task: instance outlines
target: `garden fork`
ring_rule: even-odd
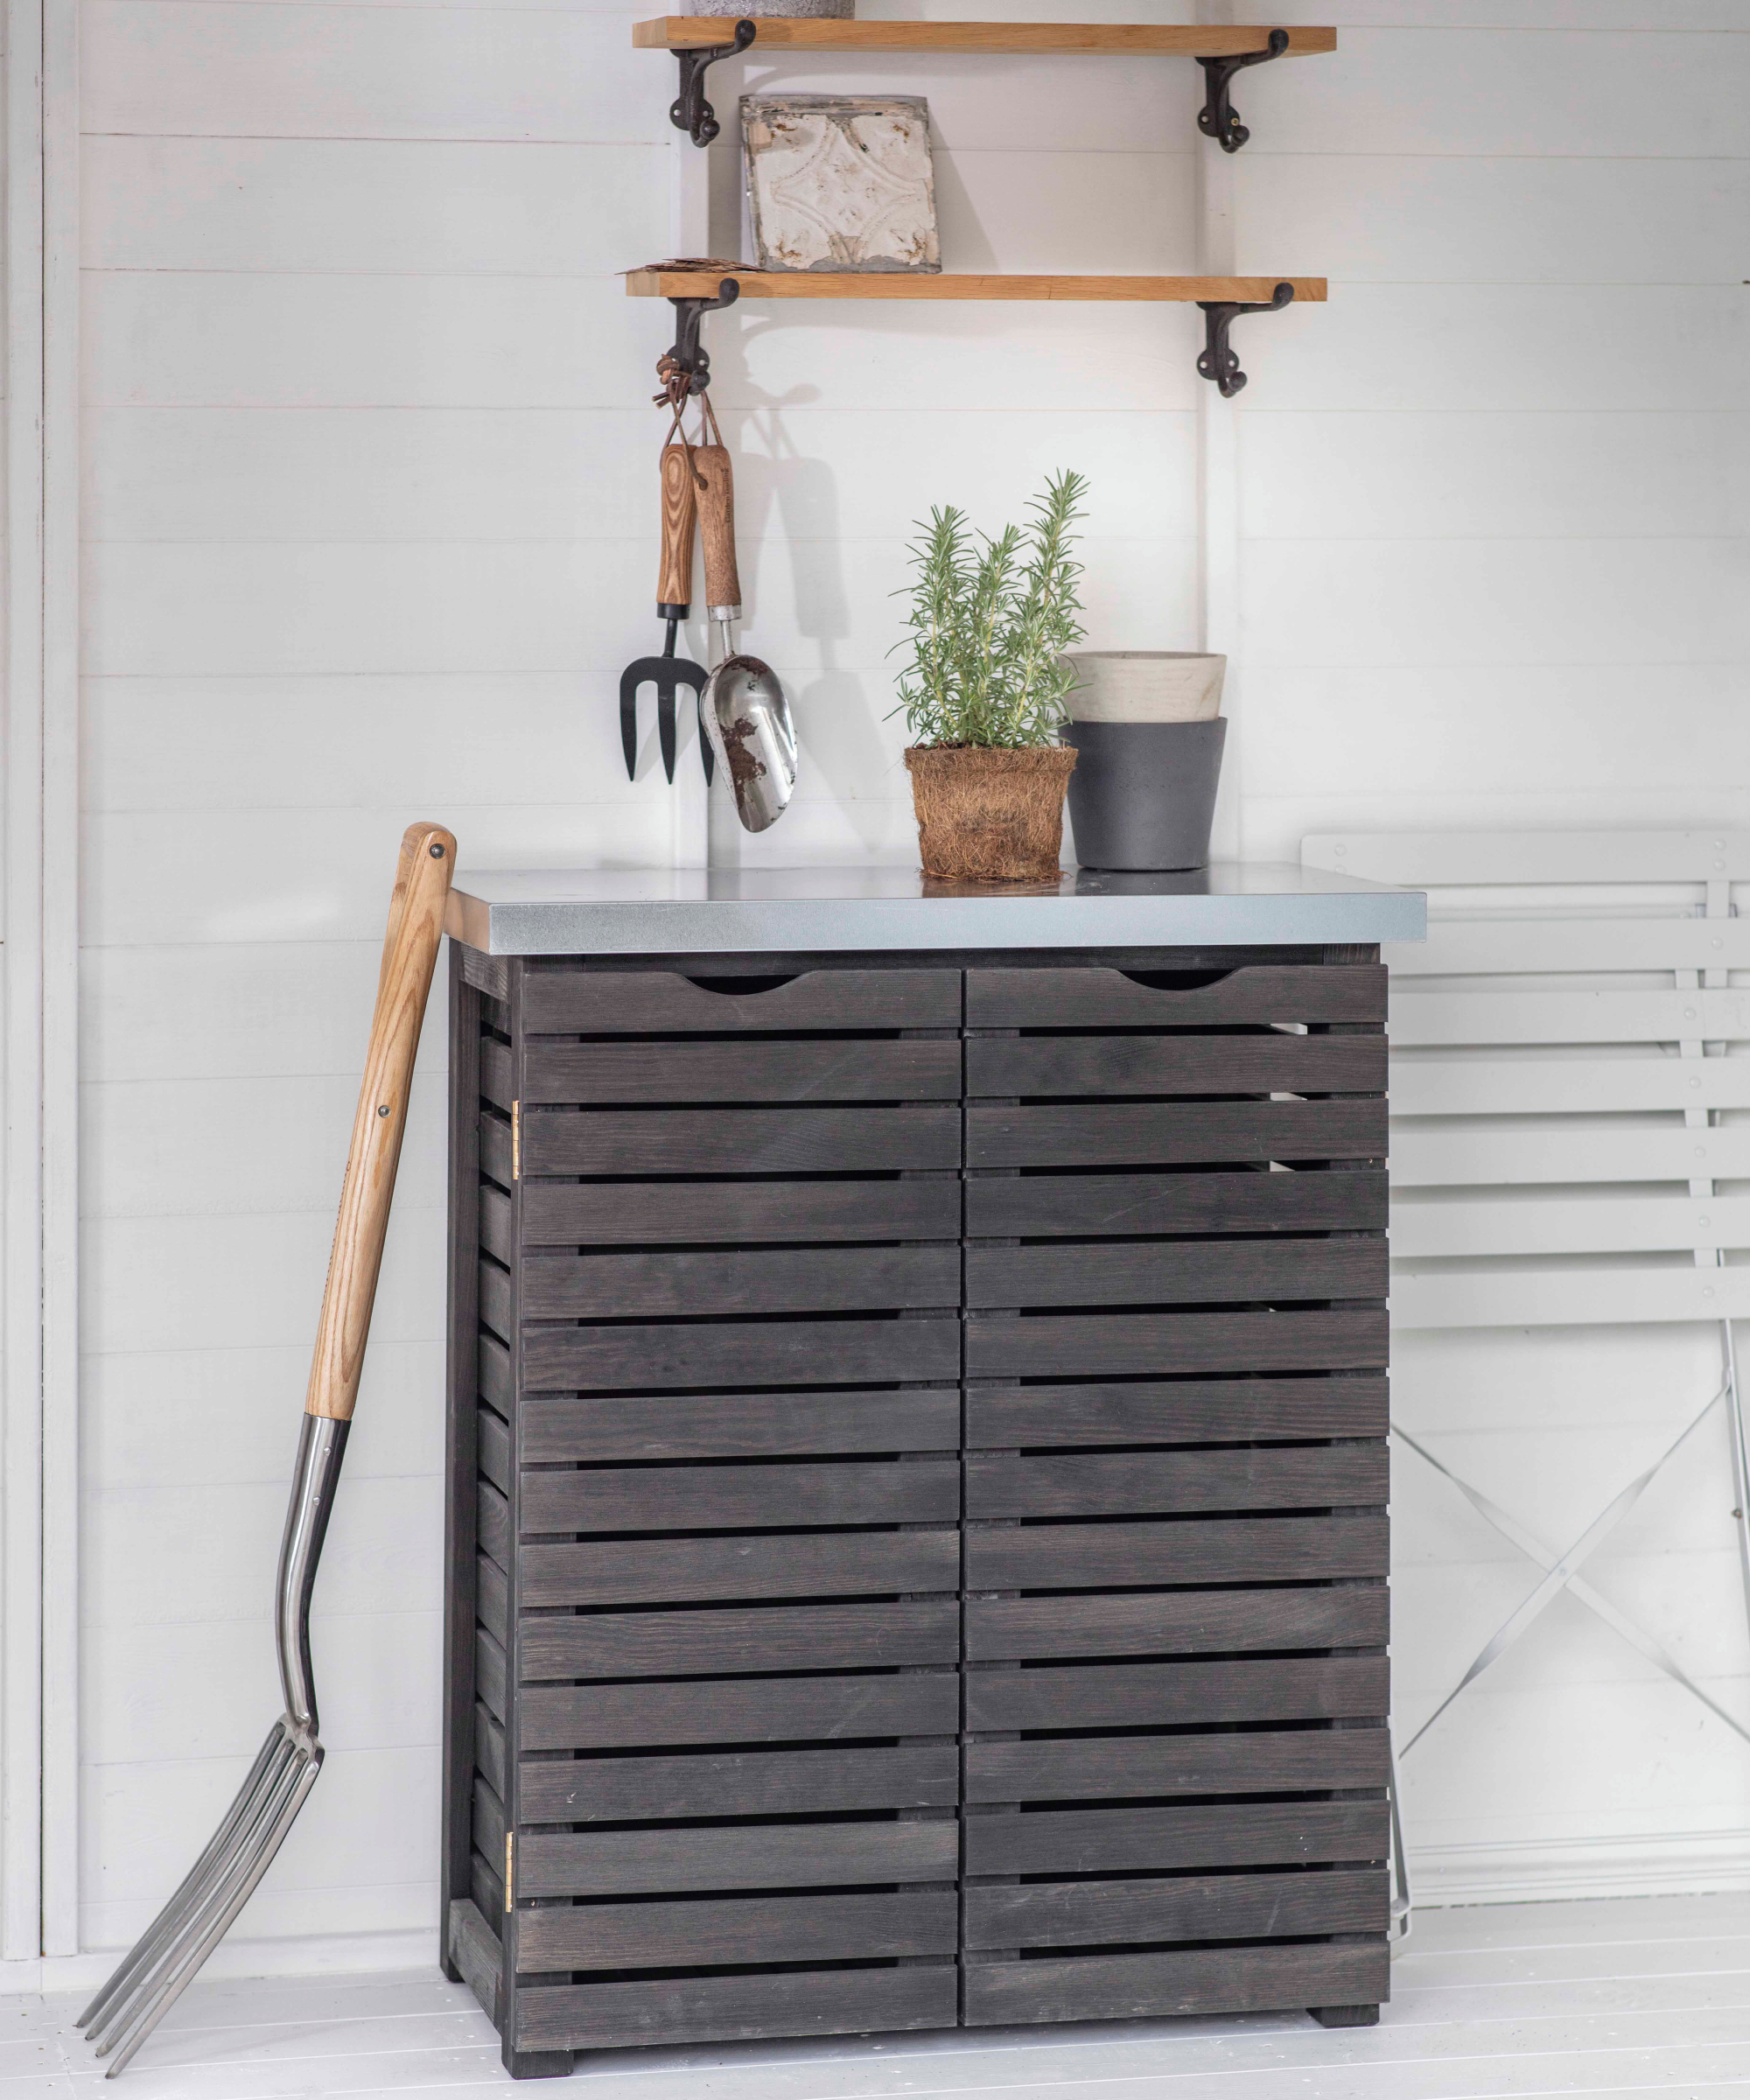
[[[404,833],[392,899],[362,1087],[352,1134],[277,1571],[274,1628],[285,1711],[270,1730],[242,1787],[194,1867],[80,2019],[114,2077],[126,2064],[197,1972],[262,1880],[314,1784],[323,1760],[308,1639],[312,1594],[357,1395],[406,1116],[408,1092],[454,869],[455,838],[438,825],[421,822]]]

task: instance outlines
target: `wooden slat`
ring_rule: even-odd
[[[1387,1385],[1382,1376],[1349,1376],[993,1388],[972,1386],[966,1392],[966,1442],[970,1448],[1119,1444],[1188,1444],[1383,1435],[1386,1427]]]
[[[477,1280],[479,1318],[500,1336],[508,1340],[513,1326],[511,1284],[508,1270],[483,1257],[478,1264]]]
[[[504,1852],[507,1824],[501,1802],[482,1777],[476,1774],[472,1794],[472,1839],[475,1847],[489,1858],[502,1858]]]
[[[1750,1038],[1750,993],[1719,989],[1662,991],[1579,990],[1543,991],[1404,991],[1393,998],[1389,1026],[1393,1048],[1476,1046],[1676,1043],[1686,1040],[1741,1041]]]
[[[750,1752],[689,1756],[524,1759],[520,1775],[520,1811],[523,1824],[634,1822],[691,1817],[778,1815],[957,1805],[959,1752],[950,1741],[936,1745],[804,1751]]]
[[[514,1060],[509,1046],[491,1036],[483,1036],[480,1046],[480,1083],[481,1096],[508,1115],[515,1095]]]
[[[708,1900],[623,1902],[536,1908],[519,1923],[517,1967],[526,1972],[816,1962],[953,1954],[957,1945],[957,1900],[950,1889],[911,1889],[847,1895],[771,1896]]]
[[[975,1589],[1008,1590],[1257,1581],[1300,1581],[1382,1577],[1389,1570],[1386,1519],[1351,1515],[1342,1518],[1270,1518],[969,1528],[964,1548],[967,1586]]]
[[[522,1023],[528,1034],[738,1033],[775,1030],[958,1028],[961,1012],[960,975],[952,970],[852,970],[809,971],[788,979],[721,977],[701,983],[673,971],[596,971],[536,963],[524,965]]]
[[[1330,1587],[1007,1599],[970,1598],[964,1606],[964,1652],[969,1661],[990,1661],[1382,1646],[1389,1636],[1389,1600],[1384,1588],[1348,1586]]]
[[[1592,1268],[1541,1264],[1519,1273],[1469,1273],[1436,1269],[1420,1272],[1407,1265],[1393,1276],[1393,1320],[1401,1329],[1481,1326],[1556,1326],[1603,1323],[1711,1321],[1750,1316],[1750,1267],[1699,1268],[1690,1265],[1627,1267],[1604,1260]]]
[[[1392,974],[1400,978],[1439,975],[1555,974],[1585,972],[1750,970],[1750,920],[1741,918],[1551,916],[1546,919],[1430,917],[1426,943],[1396,943],[1392,949]]]
[[[816,1173],[952,1169],[961,1165],[961,1110],[953,1105],[768,1110],[534,1111],[522,1119],[522,1172],[527,1176],[546,1174],[609,1176]]]
[[[773,1320],[745,1324],[632,1325],[598,1327],[533,1327],[523,1337],[524,1391],[654,1390],[667,1387],[704,1389],[738,1383],[753,1387],[886,1382],[900,1384],[954,1378],[959,1371],[959,1322],[944,1319]]]
[[[1367,1657],[1313,1660],[1279,1659],[1085,1665],[1066,1668],[970,1669],[966,1676],[966,1725],[969,1731],[1077,1730],[1333,1718],[1385,1718],[1390,1700],[1386,1658]]]
[[[983,53],[1100,53],[1130,55],[1223,56],[1267,50],[1267,28],[1068,22],[872,20],[765,18],[755,15],[760,48],[840,52],[963,52]],[[634,22],[632,42],[643,48],[684,49],[723,40],[722,18],[667,17]],[[1335,28],[1306,26],[1290,30],[1287,56],[1327,52],[1337,46]]]
[[[477,1555],[475,1564],[475,1607],[478,1620],[501,1648],[508,1644],[510,1613],[508,1584],[505,1572],[485,1555]]]
[[[519,1695],[524,1751],[821,1740],[838,1741],[952,1733],[959,1726],[959,1686],[956,1672],[947,1670],[833,1677],[716,1679],[680,1684],[640,1684],[587,1686],[579,1690],[526,1689]]]
[[[823,1182],[676,1182],[598,1185],[527,1180],[522,1186],[522,1231],[524,1246],[733,1242],[955,1240],[961,1231],[960,1186],[953,1179],[933,1179]]]
[[[1097,967],[1060,969],[974,969],[966,973],[967,1026],[977,1028],[1149,1026],[1169,1028],[1277,1023],[1380,1022],[1386,1017],[1387,973],[1380,965],[1243,965],[1206,983],[1171,983],[1171,973],[1155,973],[1167,981],[1152,984],[1116,970]]]
[[[578,1044],[537,1039],[527,1049],[524,1104],[530,1105],[935,1100],[958,1099],[961,1088],[960,1044],[953,1040],[882,1040],[854,1038],[841,1041],[648,1041],[633,1044]]]
[[[1031,1245],[1016,1248],[966,1248],[965,1302],[969,1308],[1181,1304],[1383,1298],[1386,1288],[1387,1248],[1383,1236],[1373,1239],[1250,1239]]]
[[[508,1418],[510,1411],[513,1387],[508,1351],[501,1342],[488,1335],[481,1335],[479,1347],[480,1395],[502,1417]]]
[[[500,1947],[474,1901],[469,1896],[452,1900],[449,1911],[448,1950],[450,1957],[492,2021],[498,2023],[501,1958]]]
[[[1211,1096],[1276,1092],[1381,1094],[1386,1088],[1387,1047],[1384,1035],[1307,1035],[1264,1032],[1252,1035],[1060,1037],[973,1040],[966,1044],[966,1092],[970,1096]]]
[[[1145,1880],[1093,1880],[968,1888],[964,1901],[964,1945],[974,1950],[1184,1940],[1234,1940],[1383,1932],[1389,1922],[1390,1886],[1385,1871],[1362,1867],[1333,1872],[1307,1873],[1291,1871]]]
[[[1066,275],[763,272],[738,265],[733,271],[669,269],[651,265],[625,273],[628,296],[650,298],[718,297],[725,276],[732,275],[743,300],[859,299],[914,301],[1125,302],[1270,301],[1278,283],[1288,282],[1297,303],[1323,303],[1328,295],[1326,278],[1283,273],[1256,276],[1069,276]]]
[[[959,1646],[958,1609],[952,1600],[925,1600],[524,1618],[520,1629],[521,1677],[525,1684],[566,1679],[684,1676],[712,1671],[751,1673],[809,1669],[824,1670],[951,1663]]]
[[[789,1970],[522,1989],[515,1998],[514,2042],[521,2050],[598,2049],[629,2046],[939,2028],[956,2025],[958,1982],[956,1964],[850,1970]]]
[[[1018,1238],[1292,1230],[1384,1230],[1387,1214],[1387,1177],[1382,1170],[1364,1169],[1348,1172],[1260,1172],[975,1177],[965,1182],[965,1229],[969,1236]],[[1402,1140],[1394,1137],[1394,1176],[1398,1173]]]
[[[783,1533],[708,1539],[627,1540],[562,1545],[525,1545],[521,1558],[522,1603],[529,1607],[833,1596],[955,1589],[958,1584],[959,1544],[957,1530],[860,1531],[844,1535]]]
[[[480,1190],[479,1210],[480,1243],[500,1261],[508,1264],[514,1256],[510,1200],[503,1192],[487,1184],[482,1184]]]
[[[510,1525],[508,1503],[504,1494],[485,1480],[476,1480],[476,1536],[479,1548],[508,1572],[511,1565],[513,1543]]]
[[[1621,1197],[1596,1195],[1584,1199],[1468,1200],[1437,1202],[1401,1201],[1395,1206],[1392,1224],[1393,1250],[1406,1258],[1630,1253],[1672,1250],[1742,1249],[1750,1246],[1750,1199]]]
[[[1682,1057],[1656,1052],[1647,1054],[1466,1059],[1408,1054],[1394,1065],[1395,1110],[1400,1116],[1598,1117],[1656,1112],[1750,1108],[1750,1060],[1735,1057]],[[1730,1132],[1704,1130],[1692,1134],[1697,1143],[1732,1140]]]
[[[1382,1503],[1388,1492],[1386,1446],[1382,1442],[1323,1446],[1084,1455],[969,1456],[965,1467],[965,1515],[970,1519],[1068,1517],[1152,1513],[1179,1514],[1220,1510],[1297,1508]]]
[[[1353,1309],[1335,1312],[1311,1311],[1001,1318],[969,1314],[964,1323],[967,1376],[976,1378],[1189,1374],[1206,1372],[1383,1368],[1387,1360],[1387,1329],[1384,1312]]]
[[[1573,1117],[1558,1124],[1533,1124],[1522,1117],[1491,1127],[1464,1124],[1442,1125],[1402,1124],[1393,1130],[1390,1180],[1393,1189],[1571,1183],[1750,1179],[1750,1128],[1646,1128],[1621,1120]],[[969,1183],[969,1193],[984,1186],[1027,1185]]]
[[[939,1389],[866,1392],[716,1393],[652,1398],[529,1399],[519,1416],[525,1463],[753,1457],[955,1449],[960,1441],[959,1396],[955,1390]]]
[[[1378,1942],[1191,1950],[1161,1953],[1080,1956],[973,1965],[966,1970],[964,2020],[968,2026],[1253,2012],[1380,2003],[1390,1995],[1390,1958],[1383,1935]]]
[[[848,1460],[836,1462],[632,1467],[524,1473],[520,1511],[522,1533],[626,1532],[953,1522],[959,1515],[959,1470],[952,1457],[902,1461]]]
[[[960,1250],[952,1243],[939,1246],[656,1252],[588,1255],[530,1254],[522,1266],[521,1306],[523,1319],[654,1319],[797,1312],[872,1311],[954,1306],[960,1297]]]
[[[1302,864],[1395,885],[1474,886],[1727,881],[1750,880],[1750,833],[1729,830],[1530,830],[1312,835],[1302,840]]]
[[[516,1889],[520,1897],[620,1895],[649,1893],[953,1880],[959,1866],[959,1830],[955,1819],[882,1821],[614,1830],[563,1834],[538,1831],[519,1832]]]
[[[1389,1844],[1389,1812],[1383,1801],[1361,1802],[1259,1802],[1040,1810],[1027,1815],[969,1815],[964,1826],[965,1872],[970,1875],[1073,1873],[1383,1860]]]
[[[475,1684],[480,1698],[501,1724],[508,1712],[508,1686],[506,1656],[502,1644],[486,1628],[477,1628],[475,1645]]]
[[[481,1170],[484,1174],[508,1188],[512,1185],[514,1166],[511,1127],[508,1116],[483,1111],[479,1120]]]
[[[1659,1054],[1605,1057],[1437,1058],[1415,1054],[1393,1058],[1391,1108],[1396,1116],[1566,1115],[1750,1107],[1750,1057],[1685,1059]]]
[[[508,1425],[489,1409],[478,1409],[477,1459],[481,1475],[494,1483],[502,1494],[509,1494],[512,1471]]]
[[[973,1168],[1208,1165],[1233,1161],[1290,1161],[1354,1158],[1384,1159],[1387,1148],[1386,1104],[1383,1100],[1288,1102],[998,1106],[972,1104],[965,1110],[967,1166]]]
[[[1139,1798],[1179,1794],[1233,1795],[1383,1788],[1390,1774],[1389,1732],[1381,1727],[1337,1730],[1312,1728],[1095,1738],[1081,1735],[1030,1740],[968,1741],[965,1751],[966,1799],[975,1802],[1012,1802],[1036,1799]]]
[[[473,1711],[473,1749],[478,1769],[501,1800],[509,1785],[508,1752],[504,1731],[481,1700],[476,1700]]]

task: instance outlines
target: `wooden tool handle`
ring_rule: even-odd
[[[738,613],[742,598],[736,560],[733,484],[730,456],[724,445],[715,444],[695,447],[695,460],[706,485],[699,497],[700,528],[703,540],[707,608],[732,607]]]
[[[670,443],[662,452],[661,461],[662,498],[662,559],[657,593],[659,606],[686,608],[690,602],[696,522],[696,492],[685,446]]]
[[[405,1124],[410,1079],[442,931],[457,850],[453,836],[439,825],[419,822],[404,833],[391,902],[363,1081],[354,1121],[307,1393],[306,1414],[350,1421],[356,1401]]]

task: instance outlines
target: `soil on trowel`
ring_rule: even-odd
[[[748,746],[756,732],[756,724],[746,716],[737,718],[724,732],[724,751],[732,781],[737,788],[746,788],[766,774],[766,768]]]

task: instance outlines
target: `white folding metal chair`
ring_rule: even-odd
[[[1750,1175],[1750,992],[1732,988],[1732,972],[1750,972],[1750,922],[1735,914],[1733,885],[1750,883],[1750,836],[1723,831],[1325,835],[1303,841],[1303,864],[1429,891],[1428,943],[1391,954],[1391,1314],[1396,1329],[1653,1322],[1717,1323],[1722,1361],[1720,1385],[1654,1464],[1625,1485],[1576,1540],[1558,1547],[1460,1475],[1394,1421],[1394,1437],[1450,1481],[1485,1520],[1534,1562],[1540,1577],[1398,1754],[1406,1758],[1444,1712],[1565,1591],[1750,1743],[1750,1731],[1689,1676],[1666,1648],[1585,1580],[1584,1565],[1716,1408],[1724,1411],[1746,1616],[1750,1616],[1750,1469],[1732,1323],[1750,1312],[1750,1200],[1729,1190]]]

